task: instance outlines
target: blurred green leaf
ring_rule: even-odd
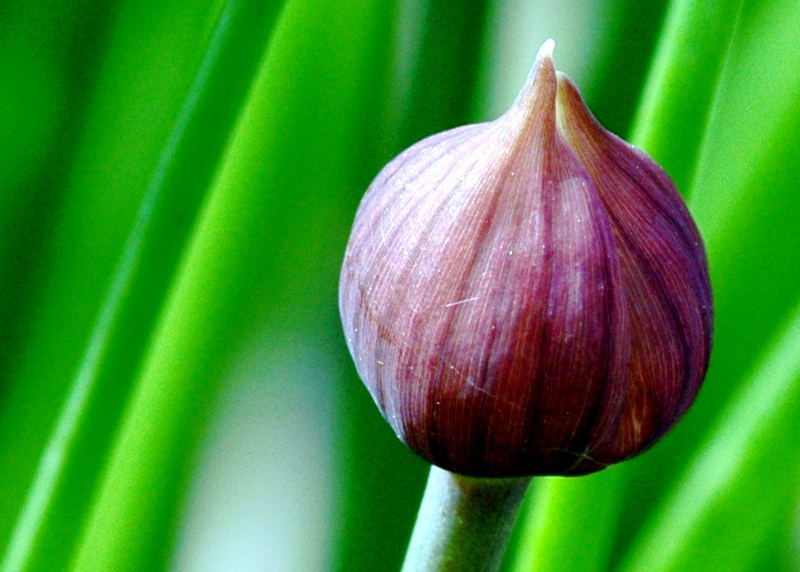
[[[523,523],[522,540],[517,553],[513,555],[513,569],[521,572],[533,570],[572,570],[585,572],[606,570],[613,544],[619,514],[620,496],[624,494],[622,486],[613,486],[617,483],[607,477],[625,468],[613,467],[604,472],[581,478],[542,478],[529,494]],[[562,537],[573,539],[581,538],[582,542],[575,544],[569,544],[562,541]],[[599,489],[603,489],[603,494],[597,495]],[[536,539],[535,544],[529,539]]]
[[[412,64],[413,74],[406,97],[407,102],[406,113],[397,142],[399,151],[428,135],[458,126],[467,121],[471,103],[475,96],[477,70],[486,23],[488,1],[431,0],[420,4],[421,20],[415,23],[419,34],[419,43],[415,50],[415,59]]]
[[[80,525],[120,414],[175,265],[221,151],[256,62],[259,46],[273,18],[271,11],[232,2],[222,15],[217,31],[173,131],[153,175],[80,366],[41,460],[12,535],[5,565],[14,568],[26,564],[36,568],[67,560]]]
[[[53,185],[41,192],[59,195],[53,202],[39,205],[45,209],[31,226],[43,225],[41,238],[17,236],[15,241],[20,248],[41,248],[41,252],[27,252],[36,268],[28,275],[39,283],[13,287],[31,290],[30,298],[15,319],[24,324],[3,360],[4,393],[0,409],[0,464],[5,478],[0,493],[0,539],[5,544],[24,501],[59,412],[65,402],[70,380],[76,373],[126,237],[130,230],[136,209],[199,62],[200,48],[208,41],[204,24],[209,16],[204,7],[182,2],[149,2],[124,4],[117,15],[114,3],[90,16],[74,33],[73,45],[64,47],[71,55],[77,79],[86,82],[72,87],[82,107],[76,102],[74,133],[63,141],[63,165],[56,161],[42,185]],[[45,23],[62,12],[51,4],[23,3],[15,8],[23,12],[29,8]],[[23,32],[35,36],[36,26]],[[83,39],[98,34],[97,42]],[[106,17],[111,30],[102,28]],[[82,52],[94,48],[98,53]]]
[[[64,181],[74,158],[74,149],[87,114],[90,89],[94,84],[100,62],[99,55],[106,44],[110,23],[117,10],[116,2],[107,2],[88,11],[89,3],[83,0],[73,2],[67,7],[57,0],[41,0],[34,2],[5,4],[0,13],[0,76],[6,79],[0,83],[0,165],[0,234],[4,239],[0,244],[0,314],[4,323],[0,336],[0,404],[5,400],[9,382],[9,370],[15,355],[21,351],[36,296],[49,256],[46,248],[66,192]]]
[[[675,0],[670,6],[636,117],[632,140],[647,151],[667,172],[681,191],[686,193],[693,179],[703,139],[708,131],[708,121],[715,102],[730,46],[736,30],[743,0],[720,0],[713,2],[693,0]]]
[[[658,44],[660,50],[664,50],[659,30],[666,29],[669,24],[664,22],[666,9],[670,3],[666,0],[658,0],[646,2],[632,2],[628,0],[613,0],[603,3],[602,10],[607,13],[605,29],[596,47],[595,63],[587,72],[586,81],[581,84],[582,94],[594,114],[606,129],[625,138],[628,134],[634,119],[634,110],[641,97],[645,82],[652,87],[653,83],[654,50]]]
[[[245,108],[166,309],[117,442],[77,562],[78,569],[147,569],[161,566],[168,555],[189,463],[218,381],[243,343],[267,324],[281,324],[274,331],[290,334],[300,328],[310,331],[308,343],[328,346],[335,306],[335,283],[346,230],[346,215],[354,201],[352,188],[363,188],[362,163],[369,154],[361,151],[371,132],[364,105],[371,100],[372,77],[379,76],[388,59],[382,49],[391,22],[392,4],[366,0],[341,5],[324,2],[289,2],[283,10],[258,78]]]

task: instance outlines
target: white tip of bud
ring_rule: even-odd
[[[548,38],[541,46],[537,54],[537,60],[548,59],[552,59],[555,42],[553,38]]]

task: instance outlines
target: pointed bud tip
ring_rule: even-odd
[[[546,39],[538,50],[536,60],[540,61],[546,58],[547,59],[552,60],[555,44],[555,40],[552,38]]]
[[[554,108],[556,89],[556,70],[552,55],[556,43],[552,38],[545,41],[538,50],[535,62],[530,70],[526,80],[510,109],[508,115],[527,122],[525,118],[543,112],[547,113]]]
[[[555,41],[551,38],[545,41],[539,48],[534,64],[530,70],[527,80],[523,86],[522,91],[530,90],[535,83],[537,78],[542,70],[546,70],[550,73],[548,75],[556,73],[553,58],[553,53],[555,45]]]

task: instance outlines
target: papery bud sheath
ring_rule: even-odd
[[[593,472],[645,450],[678,421],[696,396],[708,365],[712,327],[711,296],[702,239],[669,178],[648,156],[603,129],[587,109],[573,83],[553,68],[552,43],[544,44],[527,83],[509,110],[495,121],[461,127],[429,137],[404,151],[378,174],[358,209],[341,274],[340,307],[347,342],[360,376],[393,429],[418,454],[446,470],[473,476],[574,475]]]

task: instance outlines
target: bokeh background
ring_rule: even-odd
[[[601,123],[650,152],[670,173],[689,203],[707,243],[718,314],[711,371],[697,402],[675,431],[641,457],[587,478],[534,480],[504,566],[509,570],[798,570],[800,564],[800,5],[794,0],[709,1],[551,0],[284,0],[2,0],[0,4],[0,564],[3,570],[398,570],[429,469],[394,437],[356,377],[339,328],[336,299],[339,266],[355,209],[372,176],[397,152],[428,134],[468,122],[493,119],[510,104],[544,38],[555,37],[557,66],[574,78]]]

